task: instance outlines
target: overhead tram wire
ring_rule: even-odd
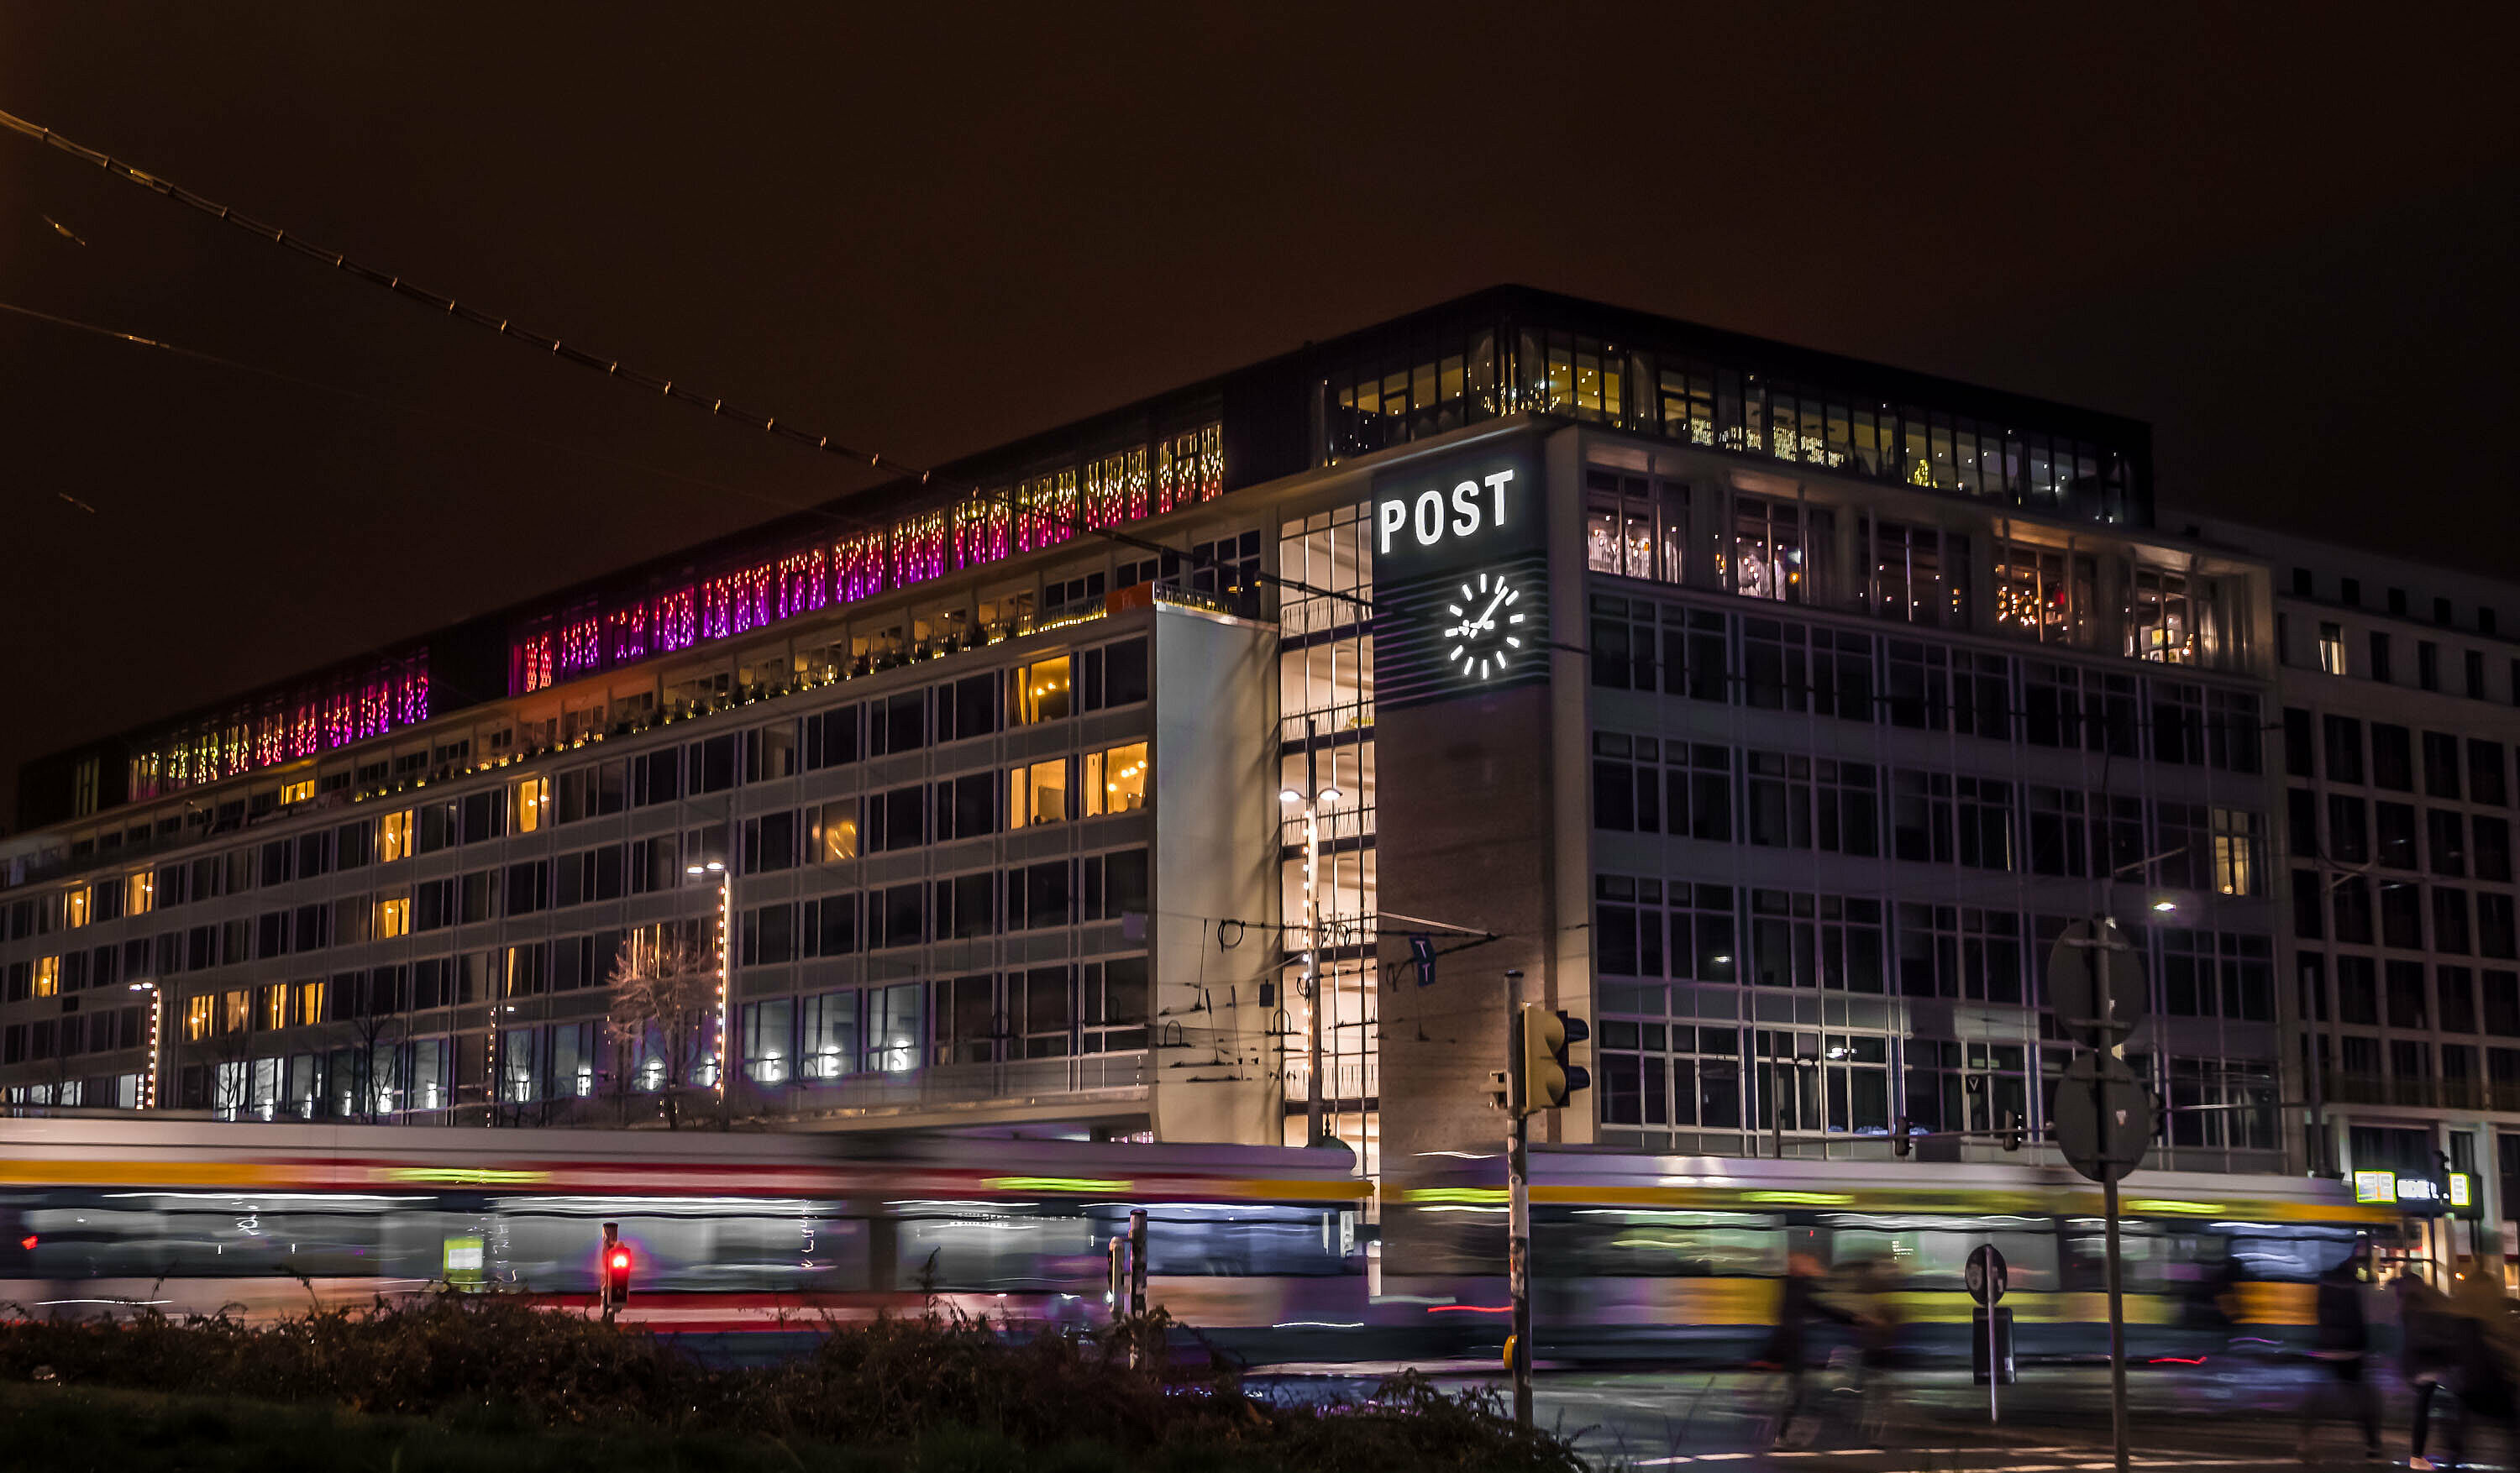
[[[107,154],[75,142],[44,126],[0,110],[0,126],[47,145],[196,211],[338,270],[413,303],[542,350],[555,357],[805,447],[929,485],[985,497],[1005,497],[1011,526],[1014,512],[1012,491],[934,481],[932,470],[840,442],[761,413],[730,406],[723,398],[696,391],[675,380],[624,367],[622,362],[518,326],[513,319],[422,289],[398,274],[372,266],[248,215]],[[1076,527],[1127,547],[1177,557],[1197,566],[1226,570],[1226,561],[1106,527]],[[1322,588],[1262,572],[1258,580],[1280,588],[1353,603],[1372,615],[1372,602],[1352,593]],[[804,510],[844,521],[839,514],[818,507]]]
[[[518,429],[400,401],[393,398],[305,377],[0,299],[0,312],[161,352],[208,366],[222,368],[389,411],[505,437],[562,454],[583,457],[603,465],[756,502],[787,512],[825,515],[855,530],[876,524],[864,518],[852,519],[819,507],[801,507],[788,499],[739,485],[694,476]]]

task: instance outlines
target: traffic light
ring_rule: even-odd
[[[1523,1081],[1523,1114],[1564,1106],[1575,1093],[1590,1088],[1590,1071],[1567,1062],[1569,1048],[1589,1038],[1589,1026],[1582,1020],[1539,1004],[1524,1004],[1519,1021],[1519,1050]]]
[[[1900,1116],[1895,1118],[1891,1141],[1895,1157],[1904,1159],[1910,1155],[1912,1148],[1911,1133],[1911,1123],[1908,1117]]]
[[[1412,962],[1415,968],[1417,985],[1422,988],[1432,985],[1436,979],[1436,955],[1432,938],[1426,935],[1411,935],[1409,942]]]
[[[601,1287],[600,1302],[608,1317],[629,1301],[632,1255],[627,1245],[620,1241],[617,1223],[603,1224],[603,1245],[601,1253]]]

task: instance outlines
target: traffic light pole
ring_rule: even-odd
[[[2116,1473],[2128,1473],[2129,1459],[2128,1401],[2126,1384],[2120,1242],[2120,1200],[2116,1176],[2104,1179],[2105,1271],[2110,1348],[2112,1433]]]
[[[1518,969],[1507,970],[1507,1054],[1508,1061],[1507,1160],[1509,1194],[1508,1280],[1511,1311],[1508,1353],[1516,1424],[1526,1428],[1532,1426],[1530,1266],[1531,1227],[1528,1177],[1528,1083],[1523,1037],[1523,973]]]

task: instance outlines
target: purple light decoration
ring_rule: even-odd
[[[778,563],[778,617],[783,619],[821,609],[827,605],[829,598],[826,551],[819,546],[784,558]]]
[[[596,672],[602,667],[603,646],[601,619],[589,608],[562,626],[559,635],[557,665],[560,679],[568,679]]]
[[[895,524],[893,548],[893,586],[907,587],[939,577],[945,569],[948,534],[948,515],[941,510],[910,515]]]
[[[851,603],[881,593],[886,587],[886,566],[884,537],[879,531],[851,535],[832,548],[833,587],[834,603]]]
[[[687,587],[658,596],[654,603],[654,648],[658,653],[691,647],[697,641],[696,597],[694,589]]]
[[[607,616],[608,642],[610,659],[615,665],[645,658],[648,653],[648,604],[642,601],[614,610]]]

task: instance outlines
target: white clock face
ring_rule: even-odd
[[[1449,603],[1439,620],[1449,620],[1440,632],[1447,650],[1446,659],[1466,679],[1482,681],[1504,674],[1524,649],[1521,627],[1526,615],[1517,609],[1522,594],[1502,574],[1482,573],[1459,586],[1460,602]]]

